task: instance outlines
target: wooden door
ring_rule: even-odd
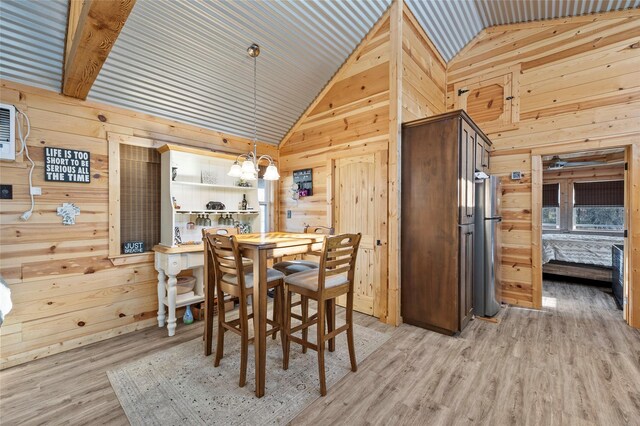
[[[333,161],[333,198],[334,226],[337,234],[344,233],[362,233],[356,266],[354,289],[354,310],[378,317],[386,315],[387,261],[386,246],[386,218],[387,206],[386,185],[387,181],[386,152],[377,152],[371,154],[337,159]],[[345,306],[347,297],[338,298],[338,304]]]

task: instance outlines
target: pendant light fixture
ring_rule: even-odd
[[[246,154],[240,154],[228,172],[228,176],[239,178],[246,180],[256,180],[258,176],[260,161],[264,159],[268,161],[268,166],[263,177],[266,180],[278,180],[280,177],[275,162],[271,156],[267,155],[257,156],[257,58],[260,53],[260,47],[254,43],[247,50],[248,55],[253,58],[254,64],[254,106],[253,117],[254,121],[253,146],[253,151]],[[244,160],[240,164],[240,159]]]

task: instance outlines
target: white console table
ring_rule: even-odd
[[[203,244],[174,247],[168,247],[160,245],[154,246],[155,258],[155,268],[158,273],[158,313],[157,318],[159,327],[165,327],[165,304],[168,309],[167,327],[169,336],[174,336],[176,327],[176,308],[197,303],[204,301],[204,259]],[[177,295],[177,276],[181,271],[191,269],[196,280],[194,295]]]

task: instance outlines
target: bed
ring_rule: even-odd
[[[566,233],[558,234],[551,233],[542,235],[543,249],[543,272],[552,274],[611,282],[612,276],[612,247],[616,244],[624,244],[624,238],[620,236],[577,234]]]

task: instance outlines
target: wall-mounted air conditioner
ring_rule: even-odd
[[[14,105],[0,104],[0,159],[5,160],[15,160],[15,125],[16,121],[15,117],[16,111]]]

